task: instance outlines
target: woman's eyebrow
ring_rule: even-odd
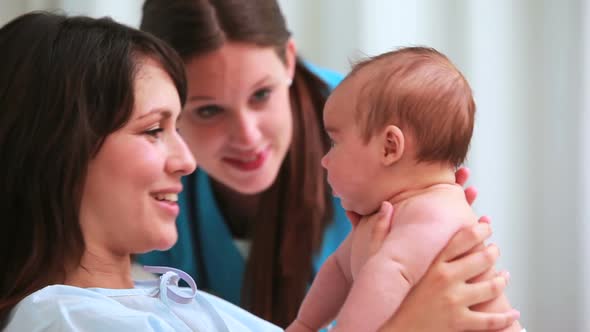
[[[210,96],[200,95],[193,95],[188,98],[189,101],[208,100],[213,100],[214,98]]]
[[[276,80],[272,75],[268,74],[269,75],[266,75],[254,83],[252,86],[259,86],[265,84],[263,83],[271,82]]]
[[[160,115],[162,119],[163,118],[168,118],[172,117],[173,113],[170,109],[166,108],[155,108],[139,116],[137,119],[143,119],[152,116],[156,115]]]

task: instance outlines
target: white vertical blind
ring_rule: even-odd
[[[581,103],[582,119],[579,123],[576,131],[579,135],[581,144],[580,149],[581,159],[578,165],[579,186],[570,192],[570,195],[578,196],[578,205],[583,208],[580,209],[580,231],[576,239],[581,245],[581,265],[583,270],[580,280],[580,287],[579,293],[582,297],[582,303],[578,311],[582,319],[582,326],[581,331],[590,331],[590,315],[586,314],[590,311],[590,288],[584,283],[590,279],[590,236],[590,194],[590,173],[587,168],[590,164],[590,62],[586,59],[590,59],[590,23],[588,19],[590,16],[590,3],[585,0],[579,13],[579,17],[582,27],[580,60],[581,83],[579,89],[577,89]]]

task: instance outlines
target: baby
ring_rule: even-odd
[[[464,226],[476,222],[477,218],[465,198],[463,189],[455,183],[454,169],[464,162],[474,127],[475,105],[469,83],[447,57],[433,49],[420,47],[410,47],[383,54],[356,65],[348,76],[334,91],[326,103],[324,111],[324,125],[334,144],[322,161],[335,195],[340,197],[344,209],[363,215],[372,214],[385,199],[394,205],[394,217],[391,229],[381,249],[371,257],[357,257],[350,254],[351,245],[367,245],[369,236],[355,228],[339,248],[323,265],[302,305],[297,318],[286,331],[316,331],[336,319],[334,330],[359,331],[376,331],[397,309],[408,292],[421,278],[431,263],[453,234]],[[501,296],[495,300],[473,308],[479,311],[502,312],[512,309],[506,297]],[[516,322],[505,331],[521,331],[520,323]],[[487,279],[495,272],[491,270],[475,279]]]

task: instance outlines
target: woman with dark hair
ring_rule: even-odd
[[[177,222],[181,236],[175,246],[168,252],[153,252],[139,257],[140,264],[167,265],[182,269],[195,278],[201,287],[264,318],[285,326],[294,318],[309,283],[323,262],[349,233],[350,225],[339,203],[331,194],[320,161],[330,144],[323,132],[321,111],[331,88],[339,82],[341,76],[304,64],[298,56],[276,1],[254,1],[156,0],[144,2],[141,28],[168,42],[182,57],[186,65],[188,77],[188,96],[185,115],[180,123],[184,137],[200,166],[199,170],[183,180],[185,191],[179,198],[181,213]]]
[[[13,20],[0,30],[0,156],[3,160],[0,211],[3,217],[3,230],[0,234],[0,267],[0,318],[6,331],[223,331],[280,331],[277,327],[218,298],[198,292],[192,279],[182,272],[171,269],[151,267],[149,271],[164,274],[159,281],[134,283],[131,278],[131,254],[171,248],[177,237],[175,220],[178,213],[177,196],[182,188],[181,177],[194,171],[196,164],[190,152],[176,130],[176,124],[186,97],[186,84],[182,62],[172,49],[149,34],[121,25],[110,20],[31,13]],[[182,278],[193,288],[175,287]]]
[[[168,251],[156,251],[137,257],[141,264],[172,266],[186,271],[196,279],[200,287],[281,326],[286,326],[294,319],[310,282],[328,256],[335,250],[350,231],[350,224],[338,200],[332,196],[319,160],[329,150],[330,142],[322,127],[322,109],[331,89],[340,82],[341,76],[309,64],[297,56],[296,48],[276,0],[148,0],[144,2],[141,28],[168,42],[181,56],[187,68],[188,96],[185,115],[180,122],[184,139],[201,167],[183,180],[185,190],[179,198],[181,212],[177,221],[180,235],[179,241]]]

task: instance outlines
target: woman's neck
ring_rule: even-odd
[[[118,256],[98,250],[93,250],[88,244],[86,250],[79,263],[67,269],[66,278],[64,284],[84,288],[90,288],[90,287],[119,289],[128,288],[133,288],[134,285],[131,274],[131,260],[130,255],[124,255]]]
[[[212,190],[220,210],[225,219],[226,223],[235,237],[242,238],[247,238],[251,236],[251,231],[255,220],[258,215],[258,210],[261,194],[243,194],[235,191],[211,178]]]

